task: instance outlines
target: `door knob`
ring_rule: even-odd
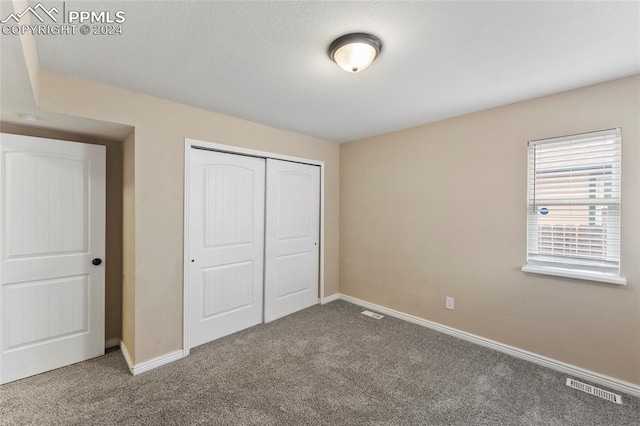
[[[99,258],[95,258],[92,260],[92,264],[97,266],[101,264],[102,262],[103,261]]]

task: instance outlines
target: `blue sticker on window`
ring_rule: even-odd
[[[550,212],[549,211],[546,207],[542,207],[544,208],[541,208],[539,212],[540,212],[541,215],[546,215]]]

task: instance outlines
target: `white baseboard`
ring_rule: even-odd
[[[148,361],[137,364],[134,365],[131,371],[133,375],[138,375],[148,371],[183,358],[184,354],[183,350],[178,350],[152,359]]]
[[[148,361],[137,364],[134,364],[132,357],[123,342],[120,342],[120,348],[131,373],[135,376],[164,365],[178,360],[184,358],[184,350],[178,350],[152,359]]]
[[[343,294],[339,294],[339,299],[409,322],[416,324],[486,347],[490,348],[533,363],[597,384],[638,397],[640,397],[640,385],[628,382],[569,364],[531,352],[482,337],[418,317],[388,308]]]
[[[335,294],[325,297],[321,299],[321,304],[324,304],[332,302],[339,299],[340,297],[340,293],[335,293]]]
[[[120,344],[120,348],[123,355],[130,371],[133,373],[134,366],[133,359],[130,354],[125,344],[121,340]]]
[[[115,339],[106,340],[105,343],[105,349],[107,349],[119,346],[120,344],[120,339],[118,338],[113,338]]]

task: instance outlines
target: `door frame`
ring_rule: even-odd
[[[210,142],[185,137],[184,158],[184,164],[183,237],[183,348],[184,356],[188,356],[190,352],[189,318],[189,236],[190,196],[189,189],[191,149],[195,148],[239,155],[249,156],[267,159],[275,159],[313,165],[320,167],[320,239],[319,262],[319,304],[324,300],[325,275],[324,271],[325,257],[325,231],[324,227],[325,211],[325,165],[323,161],[313,160],[305,158],[284,155],[265,151],[256,150],[235,146]]]

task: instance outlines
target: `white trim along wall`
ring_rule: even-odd
[[[386,315],[429,328],[442,333],[522,359],[587,381],[638,397],[640,397],[640,386],[638,385],[569,364],[512,346],[466,332],[402,312],[359,299],[348,295],[337,293],[324,299],[324,303],[339,299]]]
[[[188,356],[190,352],[188,319],[189,315],[189,296],[188,292],[189,282],[189,222],[189,187],[190,165],[190,154],[192,148],[199,148],[228,153],[295,162],[319,166],[320,170],[320,223],[319,280],[320,296],[319,300],[322,304],[324,297],[325,275],[324,271],[325,261],[325,166],[323,161],[314,160],[249,149],[233,146],[185,138],[184,165],[184,221],[183,230],[184,234],[183,275],[183,347],[182,356]],[[172,357],[173,354],[167,354],[163,359],[167,356]],[[144,364],[154,363],[152,360]],[[155,368],[159,364],[146,369]]]
[[[321,304],[326,304],[339,299],[374,311],[428,328],[482,346],[525,360],[580,379],[634,396],[640,397],[640,386],[635,384],[566,363],[531,352],[482,337],[418,317],[340,293],[336,293],[329,296],[320,298]],[[125,346],[121,343],[121,349],[132,374],[137,375],[182,358],[188,355],[188,351],[175,351],[137,365],[133,365],[131,358]]]

